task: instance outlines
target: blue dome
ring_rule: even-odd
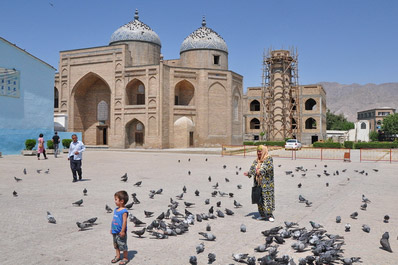
[[[219,50],[228,53],[227,45],[223,38],[216,32],[210,28],[207,27],[204,17],[202,21],[202,26],[196,30],[187,37],[185,39],[181,45],[180,49],[180,53],[190,50],[203,49]]]
[[[124,25],[119,28],[112,34],[111,39],[109,44],[111,45],[119,42],[134,41],[139,41],[151,43],[161,46],[161,43],[158,35],[147,25],[139,20],[138,11],[137,9],[135,12],[134,20]]]

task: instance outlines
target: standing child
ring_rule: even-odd
[[[121,260],[120,265],[124,265],[128,263],[127,233],[127,222],[128,212],[125,206],[129,199],[128,195],[126,191],[117,191],[114,196],[115,203],[117,207],[114,211],[113,218],[111,226],[111,233],[113,236],[113,241],[114,247],[116,251],[116,257],[110,262],[115,263]],[[123,250],[123,260],[120,255]]]

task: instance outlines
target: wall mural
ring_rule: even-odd
[[[20,72],[14,69],[9,69],[0,67],[0,96],[4,96],[20,98]]]

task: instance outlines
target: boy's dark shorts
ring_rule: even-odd
[[[123,236],[125,237],[120,237],[120,235],[118,234],[112,234],[113,236],[113,241],[114,247],[115,249],[119,249],[121,251],[126,251],[128,250],[127,243],[127,235]]]

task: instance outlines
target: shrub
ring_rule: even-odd
[[[314,144],[313,142],[313,147],[328,148],[342,148],[342,145],[340,143],[326,142],[315,142]]]
[[[34,139],[27,139],[25,142],[25,146],[26,150],[31,150],[35,147],[36,143],[36,140]]]
[[[379,134],[377,134],[379,133],[375,131],[371,131],[369,134],[370,141],[375,142],[373,141],[378,141]]]
[[[356,148],[354,149],[369,148],[388,148],[386,149],[394,148],[398,148],[398,143],[396,142],[362,142],[360,143],[356,143],[354,147]]]
[[[47,148],[50,149],[54,149],[54,146],[52,140],[47,140],[46,144],[47,142]]]
[[[354,147],[354,142],[352,141],[344,141],[344,147],[346,148],[353,149]]]
[[[285,146],[285,142],[283,141],[259,141],[255,142],[249,141],[243,142],[244,145],[259,145],[276,146],[280,146],[284,147]]]
[[[72,139],[62,139],[62,143],[63,147],[68,149],[70,145],[70,144],[72,141]]]

